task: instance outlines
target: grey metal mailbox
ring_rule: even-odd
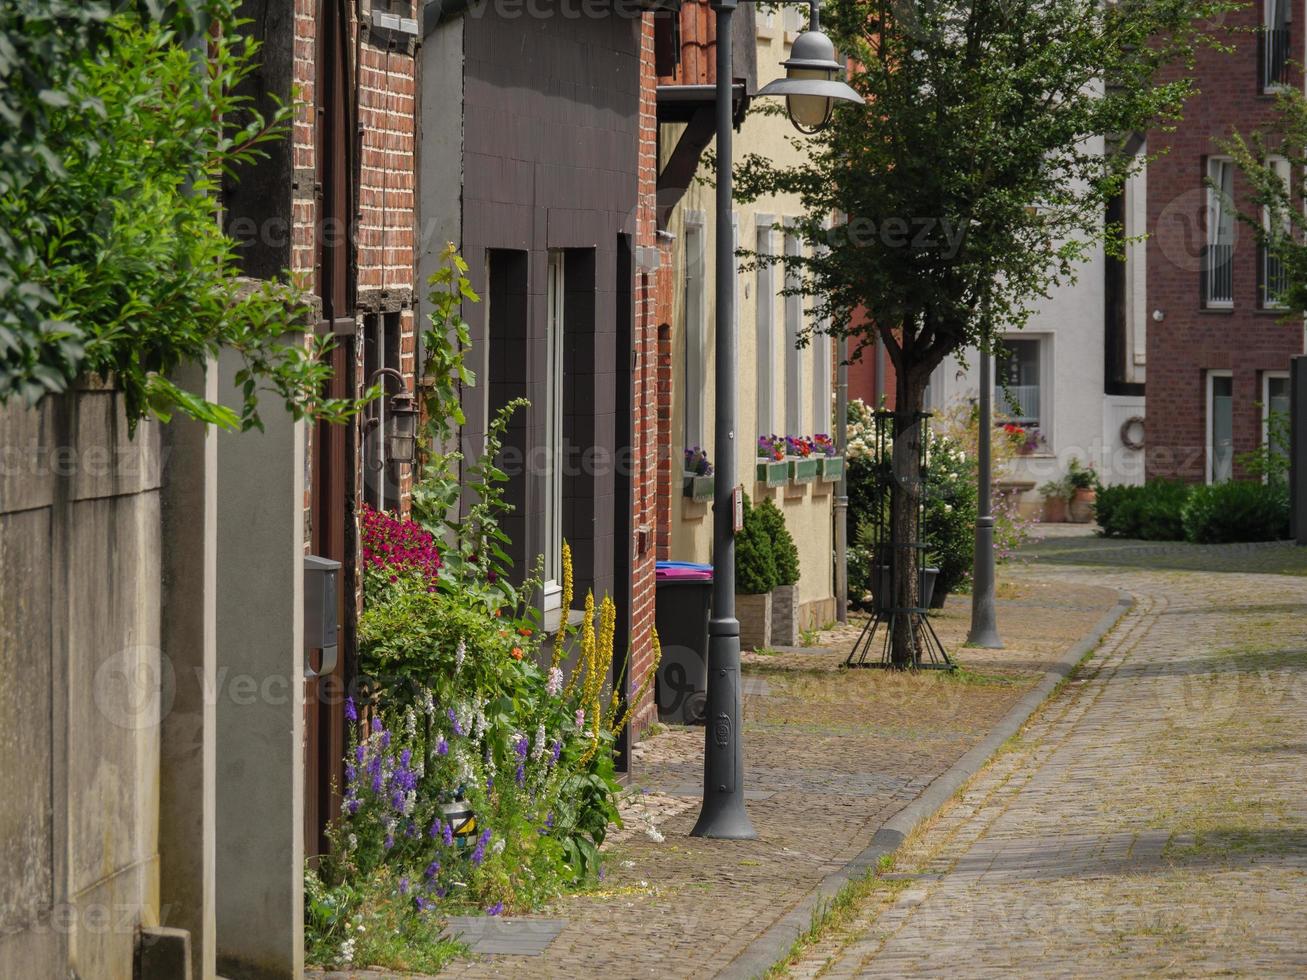
[[[331,673],[337,663],[338,637],[338,582],[341,563],[335,560],[311,555],[304,558],[304,624],[305,676],[310,678]],[[310,652],[316,649],[322,650],[321,664],[316,671],[311,667]]]

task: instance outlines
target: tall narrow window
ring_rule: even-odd
[[[706,316],[705,265],[704,261],[705,237],[703,223],[687,223],[685,230],[685,276],[684,287],[685,309],[685,447],[702,446],[704,442],[704,419],[706,376]]]
[[[829,320],[824,317],[813,336],[811,345],[813,362],[812,375],[812,418],[811,425],[813,432],[829,434],[831,430],[831,399],[833,390],[831,377],[832,347],[830,334],[826,332],[829,328]]]
[[[756,359],[757,435],[762,436],[774,433],[773,389],[775,380],[774,351],[774,322],[773,318],[775,301],[774,267],[760,257],[756,272]],[[772,228],[760,219],[756,231],[756,252],[762,257],[772,255]]]
[[[390,421],[386,413],[387,399],[382,397],[375,405],[372,417],[375,421],[366,431],[363,450],[365,499],[376,509],[393,509],[399,506],[398,467],[384,458]],[[364,319],[364,377],[369,384],[381,369],[400,369],[400,314],[396,313],[368,314]],[[384,384],[387,394],[397,390],[395,379],[382,377],[378,383]]]
[[[1009,420],[1024,427],[1038,429],[1042,425],[1041,340],[1029,338],[1005,339],[995,358],[995,383],[994,402]]]
[[[1234,174],[1234,162],[1226,158],[1212,157],[1207,160],[1207,173],[1210,183],[1207,189],[1207,241],[1203,265],[1203,299],[1208,308],[1227,308],[1233,305],[1233,287],[1232,264],[1235,224],[1233,188]]]
[[[1287,373],[1269,372],[1263,376],[1263,439],[1268,451],[1278,455],[1287,463],[1290,449],[1289,443],[1290,379]]]
[[[1283,297],[1288,284],[1286,270],[1281,255],[1277,254],[1277,246],[1289,237],[1291,230],[1289,215],[1278,208],[1264,207],[1262,217],[1266,240],[1259,244],[1258,263],[1259,295],[1261,307],[1268,309],[1283,308]],[[1290,167],[1287,158],[1272,156],[1266,160],[1288,191],[1290,184]]]
[[[1233,379],[1229,372],[1208,372],[1207,425],[1207,483],[1219,483],[1229,481],[1233,473]]]
[[[786,434],[795,436],[804,435],[802,360],[802,351],[799,347],[803,329],[803,296],[786,294],[784,298],[784,341],[786,405],[785,420]],[[784,247],[786,256],[795,257],[800,254],[801,244],[797,235],[786,233]],[[797,289],[800,283],[797,273],[787,264],[785,270],[784,281],[786,290]]]
[[[1263,0],[1263,15],[1259,43],[1260,82],[1263,92],[1289,83],[1291,0]]]
[[[548,254],[546,348],[548,378],[545,401],[546,464],[548,468],[544,501],[544,532],[543,543],[546,611],[557,605],[561,591],[561,563],[563,511],[563,394],[565,331],[564,309],[565,305],[564,252],[552,249]]]

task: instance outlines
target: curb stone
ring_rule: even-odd
[[[922,793],[877,829],[869,845],[839,870],[828,875],[788,913],[774,923],[714,976],[728,980],[749,980],[763,974],[787,953],[795,940],[810,926],[812,914],[821,902],[830,900],[850,881],[876,866],[883,856],[893,853],[916,827],[934,815],[971,778],[984,767],[999,748],[1020,729],[1045,702],[1054,690],[1099,643],[1133,605],[1134,598],[1122,591],[1115,606],[1102,616],[1093,628],[1048,669],[1039,683],[1016,703],[984,739],[925,787]]]

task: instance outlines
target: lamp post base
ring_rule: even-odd
[[[713,620],[710,625],[708,660],[708,692],[705,721],[704,792],[702,810],[691,835],[717,839],[747,840],[756,838],[756,834],[744,807],[742,759],[739,625],[733,618],[728,620]]]

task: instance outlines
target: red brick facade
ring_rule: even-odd
[[[1186,105],[1183,121],[1174,133],[1150,132],[1147,149],[1153,159],[1147,173],[1147,227],[1151,234],[1147,246],[1147,476],[1203,481],[1207,462],[1207,372],[1230,371],[1233,379],[1233,435],[1235,455],[1255,448],[1261,440],[1262,383],[1265,372],[1287,370],[1290,356],[1303,352],[1303,327],[1282,323],[1280,313],[1259,308],[1256,242],[1251,228],[1236,223],[1233,265],[1233,308],[1204,309],[1201,294],[1202,247],[1206,240],[1204,175],[1208,156],[1221,154],[1218,141],[1236,129],[1245,135],[1274,119],[1274,97],[1260,91],[1258,34],[1263,5],[1256,4],[1228,14],[1225,21],[1233,30],[1224,40],[1236,49],[1232,54],[1203,49],[1197,60],[1197,93]],[[1303,24],[1296,18],[1290,26],[1292,61],[1303,61]],[[1236,172],[1235,195],[1240,212],[1252,211],[1246,181]],[[1301,73],[1291,72],[1291,85],[1302,86]]]

